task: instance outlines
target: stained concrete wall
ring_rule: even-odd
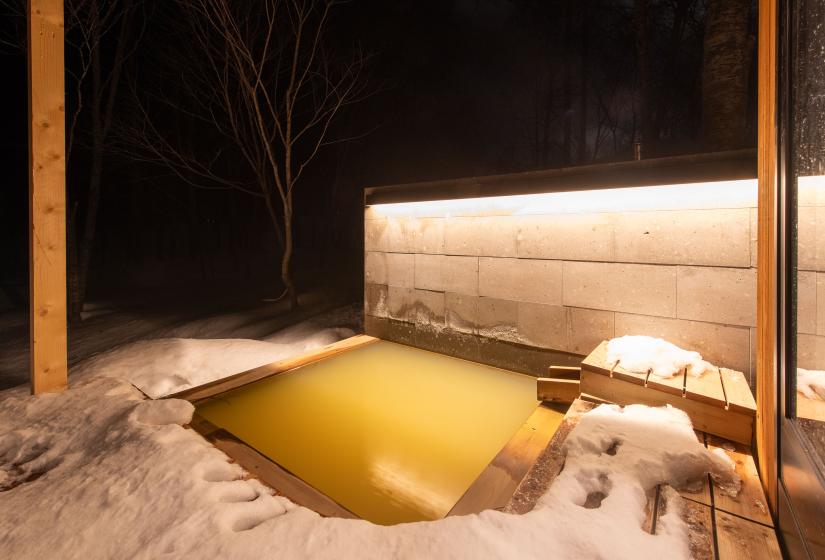
[[[545,205],[539,214],[522,211],[469,210],[446,216],[435,208],[422,210],[410,205],[386,214],[380,207],[367,207],[365,214],[365,312],[367,333],[535,374],[542,374],[549,363],[573,363],[603,340],[632,333],[659,336],[700,353],[709,361],[745,372],[751,379],[755,366],[756,274],[756,205],[755,182],[740,196],[724,196],[674,210],[670,203],[620,211],[584,211],[556,213]],[[825,275],[813,270],[800,275],[800,302],[817,296],[825,304]],[[809,303],[801,303],[809,335],[825,334],[825,307],[813,317]],[[502,355],[525,356],[517,367]],[[814,222],[819,210],[805,210]],[[814,348],[825,357],[825,344]]]

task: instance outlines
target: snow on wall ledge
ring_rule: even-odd
[[[708,361],[744,372],[751,382],[754,369],[756,302],[756,180],[741,180],[695,184],[559,193],[451,201],[376,205],[365,209],[365,309],[367,333],[392,337],[399,323],[409,326],[412,339],[437,336],[459,340],[465,357],[472,357],[472,337],[517,343],[530,347],[586,355],[602,340],[636,333],[663,338],[684,348],[700,352]],[[439,349],[450,353],[450,343]]]

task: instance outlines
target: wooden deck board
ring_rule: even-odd
[[[659,492],[659,498],[656,510],[656,520],[654,525],[656,532],[660,531],[661,518],[668,513],[670,507],[678,507],[682,520],[687,524],[691,557],[695,560],[714,560],[714,553],[713,512],[710,506],[689,500],[682,497],[673,489],[666,485],[662,485]]]
[[[766,499],[750,449],[740,444],[726,441],[719,437],[708,435],[708,445],[710,450],[721,449],[735,462],[736,472],[742,480],[742,486],[738,495],[734,497],[725,492],[714,483],[714,502],[717,509],[768,525],[773,527],[773,522],[769,512]]]
[[[717,509],[714,511],[717,537],[717,544],[719,555],[719,560],[759,560],[778,559],[782,558],[775,532],[772,528],[735,516]]]

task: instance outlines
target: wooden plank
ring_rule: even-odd
[[[521,481],[504,509],[506,513],[523,514],[531,511],[540,497],[546,492],[550,485],[563,468],[565,458],[564,443],[569,433],[578,423],[582,415],[596,407],[596,404],[579,399],[577,399],[570,407],[550,442],[544,449]]]
[[[725,407],[727,403],[720,374],[717,368],[704,373],[700,376],[696,376],[688,374],[685,381],[685,397],[689,399],[705,402],[709,404],[721,407]]]
[[[741,412],[755,415],[756,409],[756,403],[750,388],[743,373],[726,368],[720,368],[720,373],[725,393],[729,408]]]
[[[285,360],[268,364],[202,385],[169,395],[163,398],[177,398],[197,402],[270,376],[275,375],[315,362],[331,357],[337,354],[381,340],[367,335],[357,335]]]
[[[572,379],[576,380],[580,379],[581,367],[558,366],[552,365],[548,367],[548,377],[556,379]]]
[[[645,506],[645,519],[642,525],[642,529],[649,534],[655,534],[655,528],[656,510],[659,497],[660,485],[657,485],[646,493],[647,500]]]
[[[735,464],[735,469],[742,482],[742,486],[738,495],[734,497],[725,492],[714,483],[714,504],[717,509],[768,525],[773,526],[773,521],[769,512],[766,499],[750,449],[742,444],[727,441],[716,436],[708,435],[708,447],[712,450],[721,449]]]
[[[193,414],[192,419],[188,425],[189,427],[205,437],[219,430],[220,428],[205,418],[196,411]]]
[[[675,507],[679,509],[681,518],[687,524],[691,557],[695,560],[714,560],[712,508],[706,505],[682,498],[674,489],[666,485],[661,485],[656,511],[656,520],[654,525],[656,532],[660,532],[661,518],[667,514],[670,508]]]
[[[766,495],[771,508],[776,512],[777,482],[776,412],[777,392],[776,386],[777,280],[777,217],[779,213],[777,193],[777,124],[776,116],[777,98],[776,86],[777,76],[777,0],[759,0],[758,13],[758,77],[757,81],[758,101],[758,187],[757,296],[757,363],[756,367],[757,399],[757,421],[756,440],[760,474],[766,490]]]
[[[686,371],[684,368],[680,373],[673,377],[669,378],[665,378],[650,374],[648,377],[646,385],[649,388],[666,392],[681,396],[684,395],[684,391]]]
[[[309,508],[323,516],[358,519],[359,517],[333,500],[278,465],[246,444],[223,428],[211,433],[207,438],[212,444],[233,459],[253,476],[289,499],[298,504]]]
[[[578,380],[543,378],[537,378],[537,399],[541,401],[545,401],[570,404],[577,399],[580,393],[580,382]]]
[[[648,376],[647,372],[643,373],[634,372],[623,368],[620,363],[613,365],[609,365],[607,361],[607,353],[608,341],[602,341],[582,362],[582,370],[586,369],[592,372],[610,377],[616,377],[635,384],[644,385]]]
[[[653,390],[618,379],[608,377],[582,369],[581,392],[622,405],[638,403],[654,406],[661,406],[669,404],[686,412],[696,429],[718,435],[734,441],[747,444],[751,441],[753,430],[753,417],[668,393]]]
[[[60,391],[67,388],[66,228],[65,182],[64,52],[63,0],[29,0],[28,24],[29,159],[30,320],[31,360],[29,364],[32,394]]]
[[[705,473],[699,480],[695,481],[690,487],[678,491],[682,497],[701,503],[708,506],[712,506],[713,504],[711,493],[709,476]],[[704,433],[694,429],[699,442],[706,446]]]
[[[719,560],[758,560],[781,559],[782,557],[774,529],[727,513],[716,508],[714,512],[716,529]]]
[[[447,515],[463,515],[471,513],[477,513],[486,509],[500,509],[505,507],[512,497],[514,492],[537,458],[550,442],[563,420],[559,406],[539,405],[533,413],[471,485],[453,507]]]

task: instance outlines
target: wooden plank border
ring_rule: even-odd
[[[357,335],[292,358],[268,364],[208,383],[165,396],[164,398],[184,399],[196,403],[248,384],[304,366],[362,346],[374,343],[381,339],[366,335]]]
[[[477,513],[486,509],[503,509],[511,499],[518,486],[555,435],[563,419],[557,424],[554,420],[561,409],[558,405],[540,404],[527,420],[511,438],[453,506],[446,516]]]

